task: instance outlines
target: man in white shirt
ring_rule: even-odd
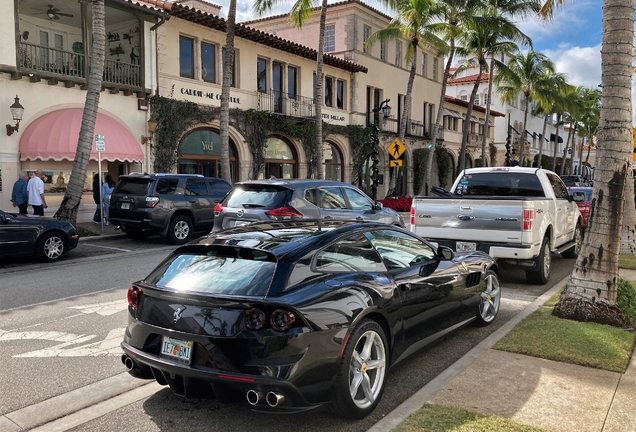
[[[43,180],[44,176],[42,169],[38,169],[35,173],[35,176],[29,180],[27,187],[28,197],[28,204],[32,206],[34,211],[33,215],[44,216],[44,209],[48,207],[45,200],[44,191],[44,184]]]

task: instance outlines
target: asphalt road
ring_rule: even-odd
[[[0,360],[3,366],[0,376],[0,415],[19,409],[123,372],[118,346],[126,320],[125,291],[132,281],[142,278],[173,249],[160,239],[135,242],[123,236],[114,236],[81,242],[87,249],[99,251],[90,257],[70,256],[65,261],[51,265],[20,263],[0,269]],[[502,265],[500,277],[504,295],[499,315],[491,326],[483,328],[469,327],[462,329],[428,351],[414,356],[389,373],[386,389],[381,403],[372,415],[360,421],[346,421],[325,413],[318,413],[290,416],[271,416],[252,412],[246,403],[220,405],[214,400],[186,400],[175,397],[167,387],[149,397],[79,426],[74,430],[91,431],[128,431],[133,424],[135,430],[153,431],[170,430],[213,431],[248,430],[257,427],[259,431],[292,429],[313,430],[363,431],[368,428],[440,373],[537,297],[570,272],[574,261],[554,257],[550,284],[541,287],[526,285],[524,273],[515,267]],[[51,334],[75,335],[80,342],[51,341]],[[484,371],[484,392],[489,380],[496,376],[496,371]],[[50,339],[37,339],[45,333]]]

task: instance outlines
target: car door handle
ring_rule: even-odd
[[[359,221],[363,221],[367,220],[367,219],[361,216],[356,217],[356,220]]]
[[[404,291],[411,290],[411,283],[404,283],[399,285],[401,291]]]
[[[192,199],[188,201],[191,203],[195,203],[198,201],[194,199]]]
[[[456,217],[460,220],[467,221],[473,220],[475,219],[474,216],[467,215],[463,215],[461,214]]]
[[[322,218],[326,219],[330,219],[329,220],[334,218],[331,216],[325,216]]]

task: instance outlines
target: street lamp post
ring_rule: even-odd
[[[379,161],[379,152],[378,148],[379,144],[379,114],[381,110],[385,119],[391,116],[391,108],[387,103],[391,100],[387,98],[387,99],[383,101],[377,106],[373,108],[374,119],[373,140],[374,149],[371,155],[372,161],[371,173],[372,187],[372,198],[375,202],[377,198],[378,176],[379,171],[378,167]]]

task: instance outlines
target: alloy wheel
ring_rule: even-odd
[[[386,350],[381,336],[373,330],[369,330],[358,339],[351,357],[349,377],[349,386],[351,398],[357,407],[364,409],[372,405],[381,393],[386,369]]]
[[[578,225],[575,230],[574,237],[575,244],[574,248],[575,254],[577,257],[580,252],[581,247],[582,243],[582,231],[581,229]]]
[[[494,320],[498,312],[501,296],[501,292],[498,279],[494,274],[488,274],[485,279],[485,288],[481,295],[481,299],[479,311],[482,320],[486,323],[488,323]]]
[[[44,250],[44,253],[49,260],[54,260],[60,258],[64,251],[64,242],[61,238],[56,236],[53,236],[46,239],[43,246]]]
[[[548,278],[550,273],[551,259],[551,253],[550,248],[548,243],[546,242],[544,245],[544,249],[543,268],[542,270],[546,279]]]
[[[188,223],[185,221],[179,221],[175,224],[174,229],[174,234],[177,239],[182,240],[186,239],[188,237],[190,230]]]

